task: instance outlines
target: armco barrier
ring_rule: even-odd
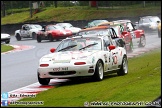
[[[20,23],[18,24],[11,24],[1,25],[1,33],[7,33],[11,35],[14,35],[15,31],[19,29],[20,29],[23,24],[28,24],[26,23]],[[85,28],[83,27],[87,25],[89,21],[95,20],[96,19],[92,19],[90,20],[79,20],[75,21],[73,20],[67,21],[63,21],[66,22],[71,23],[73,26],[83,28]],[[137,22],[139,17],[120,17],[116,18],[102,18],[107,20],[110,21],[117,20],[128,19],[132,21],[133,23]],[[32,23],[35,24],[46,25],[51,24],[55,24],[59,22],[53,21],[49,22],[42,22]],[[161,19],[161,14],[156,15],[159,16]],[[29,21],[28,23],[30,23]]]

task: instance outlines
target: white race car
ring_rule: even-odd
[[[119,47],[117,43],[109,36],[107,35],[102,36],[94,35],[96,36],[88,35],[83,37],[81,36],[77,36],[69,38],[63,39],[56,49],[51,47],[50,51],[53,53],[45,55],[39,60],[39,66],[37,70],[38,80],[40,84],[44,85],[48,85],[48,84],[52,78],[67,78],[71,79],[80,77],[89,76],[93,78],[94,80],[99,81],[103,80],[104,76],[108,73],[116,72],[119,75],[124,75],[128,73],[128,67],[127,54],[125,48],[121,47]]]
[[[15,36],[18,41],[19,41],[23,38],[29,38],[36,39],[36,35],[41,29],[42,31],[42,26],[38,24],[26,24],[22,25],[22,28],[18,30],[15,31]]]
[[[11,36],[9,34],[5,33],[1,33],[1,43],[5,42],[7,44],[11,43],[10,42],[10,40]]]

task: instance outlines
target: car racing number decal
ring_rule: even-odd
[[[116,54],[118,54],[118,52],[114,53],[112,51],[112,56],[113,54],[112,59],[113,60],[112,64],[115,63],[113,64],[117,64],[117,58]]]
[[[122,52],[121,50],[120,56],[122,56]]]

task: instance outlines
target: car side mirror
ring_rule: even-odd
[[[108,48],[111,50],[115,49],[117,47],[113,45],[109,45]]]
[[[53,53],[57,50],[55,48],[51,48],[50,51],[52,53]]]

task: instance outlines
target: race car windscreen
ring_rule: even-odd
[[[161,21],[159,17],[154,17],[150,18],[151,22],[153,22],[157,23],[157,21]]]
[[[100,50],[102,49],[101,44],[102,46],[101,42],[102,42],[100,38],[94,37],[85,37],[81,38],[67,39],[63,41],[58,45],[58,46],[56,50],[56,52],[65,51],[72,51],[87,50]]]
[[[118,26],[114,26],[113,28],[115,31],[118,37],[119,35],[120,37],[120,32]]]
[[[108,35],[109,34],[109,30],[105,29],[101,29],[99,30],[92,30],[82,31],[77,34],[81,36],[84,35]]]

